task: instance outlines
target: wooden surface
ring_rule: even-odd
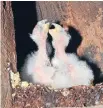
[[[78,50],[79,55],[84,55],[88,57],[91,61],[96,62],[101,69],[103,73],[103,2],[77,2],[73,3],[75,2],[70,2],[69,5],[69,17],[68,22],[70,23],[80,31],[82,38],[83,36],[83,40],[81,44],[81,45]]]
[[[15,47],[14,32],[13,17],[11,7],[11,2],[1,2],[1,41],[2,39],[1,44],[1,108],[11,108],[11,100],[12,102],[11,95],[11,90],[9,76],[8,70],[7,72],[8,63],[11,63],[13,67],[14,71],[16,71],[16,60]]]

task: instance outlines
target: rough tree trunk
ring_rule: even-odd
[[[1,87],[1,108],[11,108],[12,101],[11,94],[11,89],[10,85],[9,74],[7,70],[8,64],[11,63],[14,70],[15,72],[16,70],[16,59],[15,46],[14,31],[13,16],[11,6],[11,2],[1,2],[1,41],[2,39],[1,44],[1,82],[2,80]]]
[[[47,1],[49,2],[46,1],[42,2],[37,2],[36,4],[38,20],[46,19],[44,18],[51,20],[49,21],[56,20],[60,20],[61,22],[65,22],[69,25],[73,26],[74,27],[80,32],[83,39],[83,40],[79,48],[78,49],[78,53],[80,56],[84,55],[88,57],[91,61],[96,62],[103,72],[103,2],[61,2],[59,1],[55,2]]]

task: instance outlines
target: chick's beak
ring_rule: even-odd
[[[59,32],[61,28],[61,26],[57,24],[53,23],[52,23],[51,27],[52,26],[49,30],[50,35],[54,36],[58,36],[57,35]],[[52,28],[53,28],[53,29],[52,30]]]
[[[49,22],[45,24],[44,27],[45,32],[48,32],[49,30],[50,23]]]

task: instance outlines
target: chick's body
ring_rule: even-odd
[[[48,57],[46,53],[46,41],[47,35],[49,28],[48,23],[46,23],[46,20],[44,20],[39,22],[38,22],[36,26],[33,31],[33,32],[30,37],[31,37],[34,42],[36,42],[36,43],[38,46],[39,50],[37,52],[33,53],[32,53],[29,55],[28,56],[25,62],[24,66],[22,70],[22,79],[33,83],[37,83],[46,85],[50,85],[52,82],[51,76],[52,77],[54,73],[54,71],[53,66],[52,68]]]
[[[65,82],[65,87],[75,86],[80,85],[90,85],[91,83],[91,79],[92,81],[94,77],[92,71],[88,65],[87,66],[86,62],[79,60],[79,58],[74,54],[69,54],[65,53],[65,48],[68,44],[71,38],[72,37],[68,34],[66,32],[62,27],[56,24],[52,24],[54,25],[56,30],[53,29],[49,30],[49,32],[53,38],[53,42],[52,42],[55,49],[55,56],[52,60],[52,62],[53,66],[58,68],[58,72],[57,72],[59,77],[60,73],[63,73],[60,75],[64,75],[65,76],[59,80],[61,81],[61,79]],[[69,80],[64,80],[67,78]],[[56,79],[56,78],[57,77],[53,78]],[[61,44],[58,44],[59,43]]]
[[[52,24],[54,25],[56,29],[49,29],[48,23],[46,23],[46,19],[42,21],[38,22],[36,26],[33,31],[32,35],[30,36],[35,43],[36,43],[38,47],[38,51],[29,55],[28,56],[25,62],[24,66],[22,70],[22,79],[33,83],[36,83],[52,86],[52,88],[56,89],[63,88],[67,88],[78,85],[90,85],[91,81],[93,78],[94,77],[92,71],[86,63],[87,62],[82,61],[81,62],[75,54],[66,54],[65,52],[65,48],[68,44],[71,38],[72,37],[68,34],[66,32],[62,27],[56,24]],[[55,50],[55,52],[54,56],[50,62],[50,58],[49,60],[46,49],[46,41],[48,32],[49,30],[49,32],[53,38],[53,39],[52,43]],[[51,53],[50,51],[49,53]]]

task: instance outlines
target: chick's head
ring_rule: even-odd
[[[60,44],[64,47],[66,47],[68,44],[71,38],[71,36],[66,32],[64,28],[57,24],[53,23],[51,24],[56,28],[52,29],[49,29],[49,32],[50,34],[53,38],[53,46],[57,45],[56,44],[56,43]]]
[[[49,29],[49,22],[46,20],[41,20],[43,21],[39,21],[36,26],[35,26],[31,35],[30,36],[32,40],[39,44],[41,42],[43,41],[41,40],[46,40]]]

